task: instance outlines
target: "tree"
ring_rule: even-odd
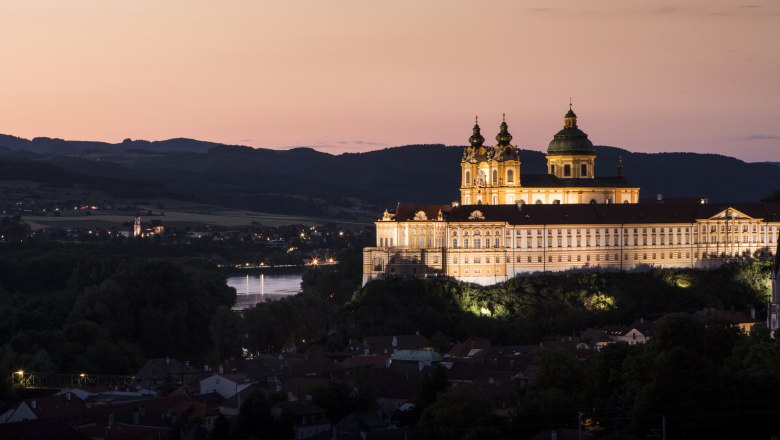
[[[235,438],[247,438],[251,436],[258,436],[272,429],[273,421],[271,413],[271,405],[264,394],[260,391],[254,391],[245,402],[242,403],[236,418],[235,428],[233,433]]]
[[[780,189],[777,189],[769,195],[761,200],[763,202],[780,202]]]
[[[241,356],[243,344],[243,327],[240,315],[233,312],[226,306],[219,306],[211,318],[209,326],[212,341],[214,345],[213,356],[217,361]]]
[[[465,385],[451,388],[438,398],[436,402],[424,410],[417,426],[419,434],[423,439],[450,440],[472,438],[471,434],[480,430],[485,425],[493,411],[492,404],[483,391],[476,387]]]

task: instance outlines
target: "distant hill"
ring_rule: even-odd
[[[329,154],[306,148],[283,150],[259,149],[182,139],[153,142],[128,140],[118,144],[39,138],[29,140],[0,134],[0,156],[20,161],[43,162],[79,175],[109,178],[112,186],[132,181],[136,192],[164,193],[224,206],[270,212],[313,215],[334,207],[347,211],[356,204],[372,210],[393,206],[397,201],[443,203],[458,199],[459,165],[463,148],[440,145],[411,145],[361,153]],[[734,158],[711,154],[681,153],[634,153],[615,147],[597,146],[596,175],[616,175],[619,157],[623,158],[626,179],[640,187],[642,198],[651,198],[660,193],[667,197],[707,197],[714,201],[756,201],[780,187],[780,167],[775,163],[747,163]],[[522,173],[544,173],[547,166],[543,152],[521,149]]]
[[[178,138],[161,141],[151,141],[126,139],[121,143],[115,144],[104,142],[64,140],[57,138],[38,137],[30,140],[13,136],[0,134],[0,145],[11,150],[21,150],[37,154],[66,156],[67,155],[81,155],[98,152],[116,154],[134,150],[154,153],[171,152],[185,152],[204,153],[212,148],[224,145],[215,143],[183,138]]]

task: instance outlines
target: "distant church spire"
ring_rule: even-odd
[[[622,158],[622,156],[619,156],[619,161],[618,168],[617,172],[619,177],[624,177],[624,166]]]

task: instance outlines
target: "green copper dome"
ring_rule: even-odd
[[[549,144],[547,151],[548,155],[595,155],[595,151],[592,143],[588,138],[587,134],[579,129],[576,121],[577,117],[571,107],[564,118],[564,128],[554,135],[554,139]]]

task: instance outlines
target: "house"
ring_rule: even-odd
[[[454,345],[447,354],[451,358],[468,358],[474,356],[484,349],[488,348],[492,345],[490,341],[482,338],[470,337],[465,341]]]
[[[153,389],[172,389],[183,385],[187,385],[195,381],[202,372],[190,365],[188,361],[183,363],[169,357],[151,359],[141,368],[135,376],[134,383],[141,387]]]
[[[756,324],[756,320],[744,313],[732,310],[721,310],[713,308],[706,308],[694,313],[693,316],[698,320],[705,323],[718,323],[716,322],[726,323],[738,329],[745,334],[749,334],[754,324]]]
[[[392,414],[404,404],[412,400],[422,377],[418,371],[399,371],[387,368],[382,368],[372,370],[372,376],[376,386],[377,396],[377,404],[386,414]]]
[[[610,326],[604,326],[602,329],[603,334],[609,338],[614,342],[624,342],[630,345],[643,344],[650,338],[641,332],[641,331],[631,326],[612,325]]]
[[[207,394],[215,391],[225,399],[229,399],[241,391],[254,384],[255,382],[250,381],[247,375],[239,373],[233,374],[226,374],[216,373],[199,381],[201,394]]]
[[[289,402],[303,401],[307,401],[311,400],[311,388],[319,386],[324,386],[328,385],[329,381],[323,378],[311,377],[293,377],[286,380],[282,385],[281,389]]]
[[[69,425],[77,425],[90,422],[85,416],[86,405],[83,400],[71,393],[26,399],[16,405],[9,414],[5,416],[5,423],[11,423],[32,420],[55,419],[62,421]]]
[[[613,325],[605,326],[600,329],[588,329],[581,334],[581,341],[585,342],[598,351],[606,345],[617,342],[624,342],[630,345],[645,344],[650,338],[654,328],[654,322],[647,320],[641,319],[629,325]]]
[[[399,350],[419,350],[430,346],[430,341],[425,337],[418,334],[412,335],[374,336],[366,337],[362,342],[350,340],[349,344],[345,351],[350,354],[356,355],[365,354],[392,354]]]
[[[392,427],[381,412],[366,410],[367,411],[353,412],[333,426],[333,437],[338,440],[345,440],[352,439],[359,440],[373,438],[377,438],[381,433],[385,434],[398,431],[396,428]]]
[[[406,368],[413,367],[417,369],[417,371],[422,371],[425,367],[429,367],[442,361],[442,357],[438,352],[427,350],[398,350],[392,354],[390,361],[391,367],[396,368]]]

